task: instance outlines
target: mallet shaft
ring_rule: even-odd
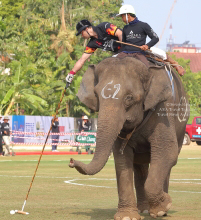
[[[141,49],[140,46],[139,46],[132,44],[119,41],[113,40],[113,41],[118,43],[127,45],[139,48]],[[156,57],[154,57],[154,59],[160,62],[166,63],[164,60]],[[149,48],[148,50],[145,50],[151,52],[152,52]],[[146,55],[146,57],[151,57],[148,55]]]
[[[43,153],[48,139],[51,129],[52,131],[52,126],[56,118],[56,114],[57,115],[60,108],[60,105],[62,101],[67,88],[71,85],[68,83],[66,83],[66,85],[61,96],[60,101],[58,104],[55,115],[54,116],[49,130],[44,144],[41,152],[38,161],[34,174],[31,181],[30,186],[27,193],[24,203],[22,207],[22,211],[18,211],[17,213],[24,214],[30,214],[28,213],[23,211],[26,204],[26,202],[28,198],[32,185],[38,169]]]
[[[22,207],[22,211],[24,211],[24,208],[26,204],[26,200],[25,199],[23,206]]]
[[[123,42],[115,40],[112,41],[122,44],[131,46],[136,47],[141,49],[141,47],[133,44]],[[149,48],[147,51],[151,51]]]

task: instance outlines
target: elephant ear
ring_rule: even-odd
[[[153,69],[150,71],[154,71],[149,88],[147,94],[145,98],[144,105],[144,111],[146,111],[153,108],[159,103],[167,100],[171,97],[173,96],[172,91],[170,80],[164,70],[159,70]]]
[[[90,65],[85,73],[84,73],[81,84],[80,83],[80,88],[77,95],[81,102],[85,104],[86,106],[95,111],[98,111],[98,99],[95,94],[94,92],[94,88],[97,83],[97,79],[95,76],[95,67],[94,65]]]

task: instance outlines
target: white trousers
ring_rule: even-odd
[[[5,145],[5,155],[10,154],[10,136],[3,136],[3,138]]]

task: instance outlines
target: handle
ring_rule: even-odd
[[[70,83],[67,82],[65,87],[65,91],[70,85]]]
[[[122,44],[131,46],[136,47],[141,49],[141,47],[133,44],[123,42],[115,40],[112,41]],[[145,51],[150,51],[151,53],[151,50],[149,49]]]

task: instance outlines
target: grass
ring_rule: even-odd
[[[118,199],[115,176],[114,163],[113,158],[109,159],[108,163],[101,172],[94,176],[84,176],[80,174],[74,169],[69,169],[68,164],[71,157],[84,162],[89,163],[93,155],[78,155],[68,156],[64,155],[52,156],[47,156],[43,155],[42,159],[33,184],[24,210],[30,213],[29,215],[19,215],[21,214],[10,215],[10,210],[21,210],[23,204],[33,176],[39,156],[26,156],[4,157],[0,157],[0,219],[5,220],[9,219],[47,220],[61,220],[65,219],[70,220],[112,220],[117,208]],[[201,205],[201,147],[193,143],[189,146],[184,146],[179,157],[178,164],[172,170],[170,185],[170,194],[173,200],[173,204],[169,212],[167,217],[159,218],[165,220],[196,220],[201,219],[200,209]],[[153,219],[145,214],[141,215],[143,220]]]

